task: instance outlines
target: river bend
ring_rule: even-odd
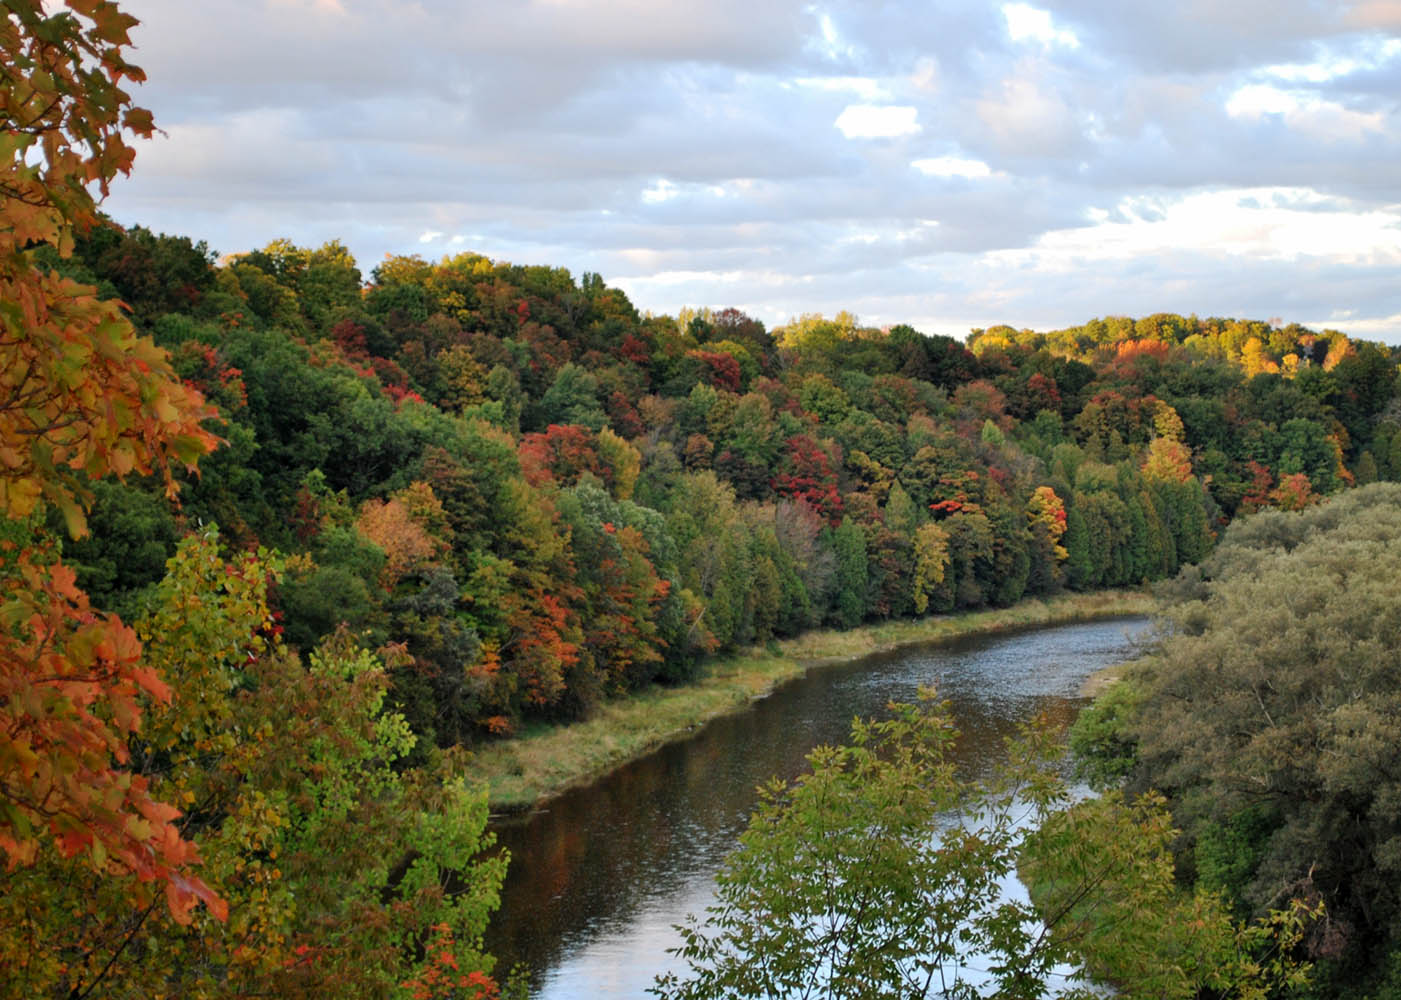
[[[716,720],[692,737],[624,767],[595,784],[554,799],[546,809],[502,823],[495,831],[512,858],[500,908],[486,940],[503,973],[518,961],[531,970],[532,996],[544,1000],[639,997],[674,960],[665,951],[680,942],[672,926],[712,902],[713,877],[726,853],[734,847],[755,802],[755,788],[772,776],[795,777],[813,745],[844,741],[854,715],[877,715],[890,700],[913,701],[919,685],[932,683],[951,704],[960,734],[958,761],[971,774],[982,773],[1001,762],[1003,739],[1041,711],[1068,723],[1085,701],[1079,694],[1084,678],[1100,668],[1132,657],[1149,622],[1142,618],[1121,618],[934,645],[917,645],[810,672],[739,714]]]

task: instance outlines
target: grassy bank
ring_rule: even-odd
[[[488,780],[493,811],[525,810],[575,786],[589,783],[613,769],[695,729],[714,718],[736,711],[817,665],[844,661],[908,644],[958,639],[1039,625],[1068,623],[1112,616],[1149,613],[1153,601],[1144,591],[1108,591],[1089,594],[1065,594],[1046,600],[1027,600],[1012,607],[883,623],[847,631],[821,630],[778,642],[776,652],[756,648],[709,663],[698,682],[680,688],[655,689],[604,705],[593,719],[567,726],[531,728],[513,739],[482,748],[474,759],[474,771]]]

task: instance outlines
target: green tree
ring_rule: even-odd
[[[832,545],[836,559],[836,584],[834,613],[839,626],[847,628],[855,627],[864,619],[866,612],[867,579],[868,575],[866,538],[862,526],[847,516],[832,533]]]
[[[925,691],[921,705],[894,705],[888,720],[854,722],[848,745],[818,747],[807,756],[811,770],[791,784],[768,783],[739,845],[717,875],[717,898],[704,925],[694,918],[680,928],[683,944],[675,951],[688,968],[660,977],[651,993],[672,1000],[791,997],[901,998],[994,996],[1011,1000],[1045,997],[1056,965],[1092,955],[1098,972],[1133,974],[1122,981],[1127,997],[1187,999],[1206,987],[1221,996],[1260,997],[1270,985],[1298,982],[1300,970],[1286,959],[1261,960],[1256,956],[1297,943],[1301,921],[1297,909],[1256,928],[1238,928],[1210,893],[1182,898],[1173,883],[1168,816],[1154,800],[1129,806],[1116,796],[1065,812],[1068,796],[1054,765],[1057,741],[1049,726],[1032,730],[1010,748],[1012,761],[1003,773],[986,782],[961,781],[950,757],[956,735],[945,710]],[[1007,896],[1001,883],[1021,865],[1041,884],[1039,909]],[[1095,997],[1095,990],[1070,989],[1059,996]]]
[[[542,428],[551,424],[574,424],[584,426],[596,431],[607,425],[607,418],[599,401],[599,384],[597,378],[586,369],[571,362],[560,368],[554,380],[539,401],[536,425]]]
[[[1094,570],[1090,558],[1090,544],[1089,531],[1085,517],[1078,504],[1067,511],[1066,531],[1064,537],[1064,544],[1067,551],[1066,567],[1071,588],[1080,590],[1087,589],[1093,585]]]
[[[899,534],[912,537],[922,521],[918,510],[910,496],[897,480],[891,486],[887,498],[884,511],[884,517],[887,527]]]
[[[1232,902],[1259,916],[1285,893],[1319,896],[1327,906],[1327,930],[1313,936],[1316,952],[1339,956],[1335,968],[1354,981],[1381,970],[1384,956],[1401,946],[1394,934],[1401,907],[1401,824],[1398,750],[1401,746],[1400,673],[1396,630],[1401,604],[1401,488],[1376,483],[1295,514],[1267,510],[1235,522],[1199,572],[1182,576],[1171,592],[1170,631],[1158,651],[1128,675],[1137,691],[1107,716],[1098,741],[1113,758],[1132,760],[1129,789],[1156,787],[1165,793],[1186,836],[1177,844],[1186,866],[1237,894]]]

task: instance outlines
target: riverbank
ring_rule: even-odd
[[[526,730],[516,737],[481,748],[473,760],[473,772],[488,782],[490,807],[496,813],[528,810],[574,787],[588,784],[614,769],[696,729],[715,718],[737,711],[813,668],[911,644],[946,641],[1030,627],[1151,613],[1152,599],[1143,591],[1105,591],[1024,601],[1011,607],[880,623],[852,630],[818,630],[776,643],[776,651],[755,648],[710,662],[697,682],[677,688],[656,688],[604,705],[594,718],[566,726],[538,726]]]

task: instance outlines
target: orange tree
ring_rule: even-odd
[[[129,171],[134,154],[126,135],[151,136],[151,114],[134,106],[122,86],[143,76],[122,54],[133,19],[105,0],[68,0],[66,10],[52,11],[38,0],[0,0],[0,342],[0,504],[6,517],[0,542],[0,846],[11,872],[49,849],[123,881],[139,906],[151,905],[152,889],[163,887],[172,915],[185,920],[201,898],[220,916],[224,903],[188,870],[198,857],[176,824],[178,810],[155,799],[144,777],[129,768],[127,741],[139,729],[144,703],[169,699],[168,686],[142,662],[140,642],[118,619],[96,613],[56,555],[57,544],[35,531],[33,516],[45,503],[61,511],[72,536],[86,533],[87,480],[108,475],[157,474],[173,496],[172,464],[189,468],[217,442],[200,424],[212,412],[198,394],[179,383],[160,348],[136,333],[118,303],[98,301],[94,291],[41,267],[35,252],[47,247],[69,255],[75,233],[96,219],[95,190],[104,196],[116,175]]]

